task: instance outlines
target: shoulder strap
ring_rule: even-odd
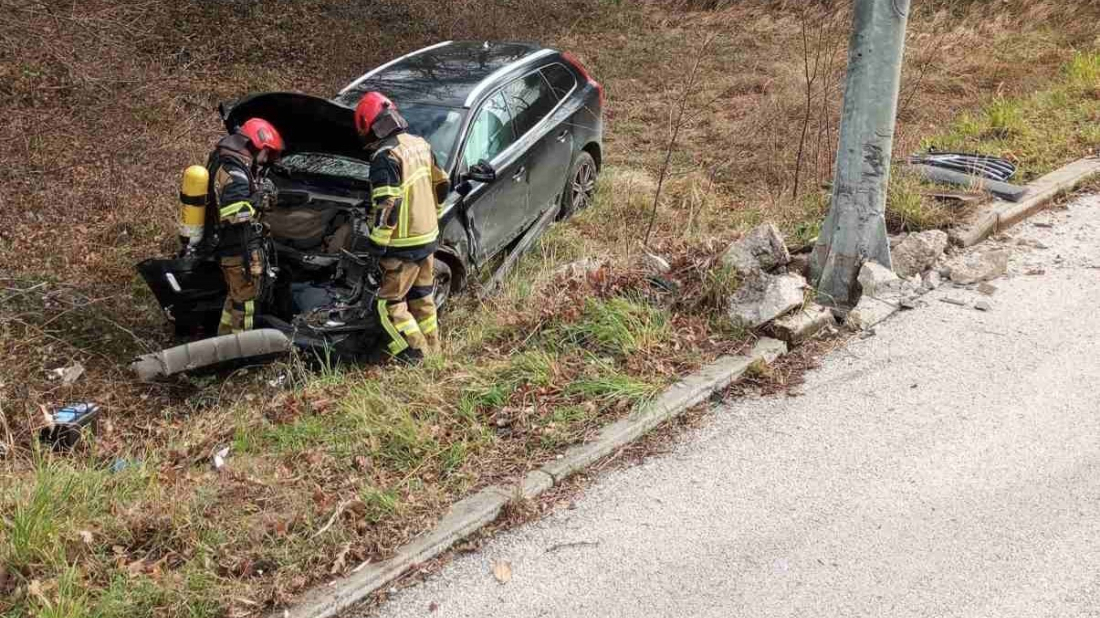
[[[216,156],[220,159],[227,159],[240,165],[251,172],[253,157],[248,145],[249,141],[247,137],[239,134],[231,134],[221,139],[218,143],[215,149]]]
[[[383,154],[387,154],[399,146],[397,136],[390,136],[382,141],[378,147],[370,154],[370,160],[372,161],[377,157]]]

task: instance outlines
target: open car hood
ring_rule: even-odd
[[[315,152],[335,154],[366,161],[367,155],[360,143],[354,127],[354,111],[329,100],[298,93],[273,92],[251,95],[231,103],[223,103],[220,108],[227,131],[232,132],[249,118],[260,117],[273,124],[280,133],[286,145],[285,154],[297,152]]]

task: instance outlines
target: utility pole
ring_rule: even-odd
[[[874,260],[887,267],[892,267],[885,221],[885,206],[890,170],[906,29],[910,0],[855,0],[853,32],[850,39],[847,77],[831,206],[812,254],[811,273],[820,301],[831,306],[849,306],[855,302],[854,287],[863,261]]]

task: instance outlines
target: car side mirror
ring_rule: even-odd
[[[483,183],[493,183],[496,179],[496,172],[490,162],[484,159],[480,159],[475,165],[471,166],[465,175],[465,179]]]

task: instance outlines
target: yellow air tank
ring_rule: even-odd
[[[181,205],[179,223],[179,233],[181,242],[185,250],[191,250],[200,243],[203,238],[209,177],[208,170],[204,166],[192,165],[185,170],[181,181],[180,194]]]

